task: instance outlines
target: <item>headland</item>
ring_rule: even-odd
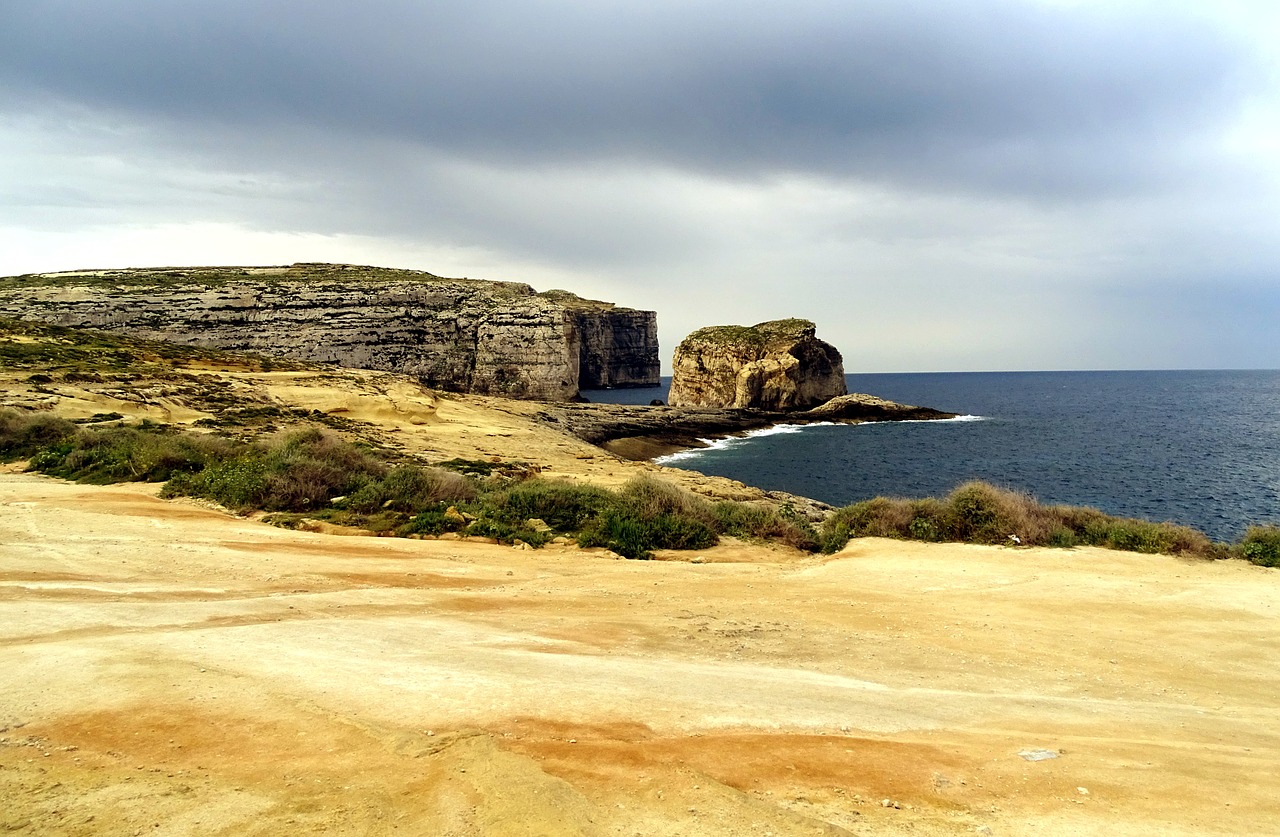
[[[1275,573],[1240,561],[1212,562],[1084,548],[1068,550],[857,539],[830,556],[732,536],[702,550],[657,550],[652,561],[622,561],[611,551],[555,540],[540,549],[474,537],[388,538],[322,523],[285,529],[196,500],[158,500],[155,485],[82,486],[9,467],[0,472],[0,729],[0,764],[8,793],[0,825],[17,833],[457,834],[916,835],[1022,834],[1251,834],[1280,815],[1267,781],[1280,764],[1280,675],[1270,661],[1280,589]],[[704,497],[821,515],[823,511],[739,483],[625,458],[601,447],[693,431],[675,411],[541,402],[430,390],[417,377],[233,353],[13,322],[0,333],[0,407],[101,428],[158,425],[234,440],[275,436],[307,425],[406,460],[512,466],[572,485],[620,486],[645,475]],[[856,410],[893,409],[855,398],[812,420],[860,420]],[[777,419],[728,411],[723,433]]]

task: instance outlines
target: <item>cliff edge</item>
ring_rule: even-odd
[[[74,327],[98,329],[191,345],[408,374],[432,388],[520,398],[566,401],[581,389],[657,385],[659,368],[655,313],[582,298],[565,291],[538,292],[522,283],[443,278],[426,272],[348,265],[303,263],[280,267],[203,267],[81,271],[0,278],[0,315]]]
[[[809,409],[847,393],[841,354],[835,347],[815,337],[815,323],[802,319],[785,319],[749,326],[716,326],[699,329],[684,339],[675,351],[669,403],[676,407],[748,408],[782,412]]]

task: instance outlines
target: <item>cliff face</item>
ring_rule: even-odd
[[[669,403],[677,407],[755,408],[773,411],[804,410],[846,394],[842,357],[834,347],[816,338],[814,324],[808,320],[789,319],[762,323],[751,327],[719,326],[701,329],[688,336],[675,351]]]
[[[539,294],[525,284],[441,278],[427,273],[341,265],[303,264],[277,268],[196,268],[81,272],[0,279],[0,314],[70,326],[126,332],[135,336],[414,375],[433,388],[524,398],[561,400],[573,397],[581,387],[657,385],[659,370],[655,313],[621,308],[558,291]]]

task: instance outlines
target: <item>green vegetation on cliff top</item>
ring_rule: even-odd
[[[237,283],[250,283],[268,286],[303,281],[312,287],[361,283],[446,283],[470,285],[502,297],[536,296],[571,307],[596,309],[615,307],[610,303],[585,299],[565,290],[553,290],[539,293],[526,283],[443,277],[424,271],[356,265],[319,263],[298,263],[287,266],[229,266],[171,267],[83,270],[0,277],[0,292],[45,287],[75,287],[129,290],[176,290],[186,288],[215,288]]]
[[[310,364],[283,358],[268,358],[255,355],[132,337],[103,331],[70,328],[36,322],[0,317],[0,368],[51,372],[94,373],[127,372],[137,377],[152,374],[163,377],[176,368],[201,364],[245,368],[253,371],[296,370],[317,368]]]
[[[704,327],[689,334],[681,344],[704,343],[719,345],[734,345],[762,349],[776,343],[792,343],[807,335],[812,336],[816,327],[812,321],[796,318],[788,318],[779,320],[764,322],[752,326],[728,325]]]

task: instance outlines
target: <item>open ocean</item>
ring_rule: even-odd
[[[1031,493],[1043,502],[1093,506],[1111,514],[1187,524],[1219,540],[1237,540],[1249,523],[1280,523],[1280,370],[1248,371],[1153,371],[860,374],[846,376],[850,392],[865,392],[896,401],[962,414],[962,420],[773,428],[661,459],[664,464],[737,479],[748,484],[812,497],[839,506],[880,495],[912,497],[942,496],[964,480],[976,478]],[[583,392],[592,401],[645,404],[656,397],[665,401],[669,378],[658,388]]]

